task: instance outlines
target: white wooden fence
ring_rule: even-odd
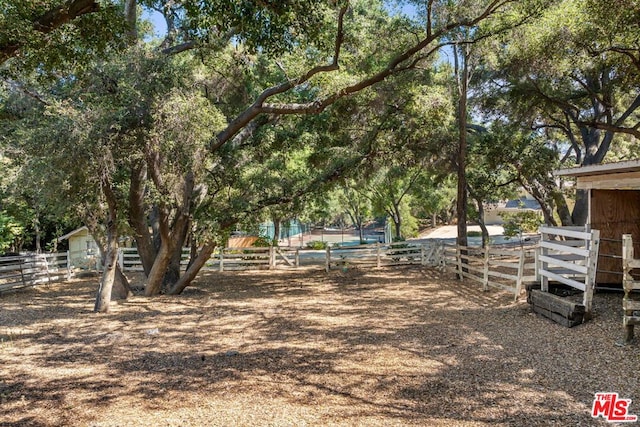
[[[599,243],[599,230],[584,231],[573,227],[540,227],[541,236],[538,272],[541,277],[541,288],[542,292],[548,292],[549,279],[558,282],[583,292],[583,303],[587,317],[591,309],[596,274]]]
[[[15,289],[66,279],[70,277],[69,258],[69,253],[54,253],[50,254],[41,254],[22,256],[0,257],[0,292]]]
[[[214,270],[223,271],[278,268],[299,267],[299,248],[277,247],[243,247],[241,248],[219,248],[214,252],[209,260],[205,263],[204,270]],[[135,271],[143,271],[143,266],[136,248],[121,248],[119,255],[119,262],[124,272]],[[181,264],[182,270],[186,269],[189,261],[190,253],[189,248],[183,248],[182,253]]]
[[[529,247],[501,248],[487,247],[487,248],[463,246],[448,244],[444,248],[443,255],[445,268],[448,272],[455,273],[460,280],[464,278],[480,283],[486,291],[490,286],[500,288],[514,293],[514,300],[518,299],[521,293],[523,284],[536,281],[536,249]]]
[[[325,252],[303,251],[304,265],[324,265],[326,271],[336,268],[344,269],[353,266],[380,267],[402,265],[419,265],[444,268],[461,278],[465,278],[481,283],[484,289],[498,287],[514,293],[516,300],[521,293],[523,284],[536,281],[541,277],[543,290],[548,292],[548,280],[555,280],[585,292],[585,304],[589,309],[595,280],[598,240],[598,231],[588,232],[556,228],[542,227],[543,238],[540,247],[542,253],[538,256],[534,247],[495,248],[461,247],[444,244],[439,240],[418,244],[409,243],[380,244],[327,248]],[[64,253],[8,258],[0,258],[0,291],[72,277],[75,271],[100,268],[94,257],[82,257],[68,253]],[[257,269],[294,268],[301,266],[301,251],[297,248],[277,247],[221,248],[215,251],[205,265],[203,269],[223,271]],[[124,272],[143,271],[142,264],[136,248],[120,248],[119,263]],[[189,248],[183,248],[181,264],[185,270],[189,259]]]
[[[381,267],[386,266],[409,265],[437,266],[441,265],[443,245],[439,240],[428,243],[415,244],[405,243],[383,244],[378,243],[374,244],[340,247],[333,248],[327,247],[325,258],[325,269],[327,272],[334,268],[340,268],[344,269],[350,266],[362,266]]]

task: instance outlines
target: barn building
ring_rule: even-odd
[[[592,229],[600,230],[600,244],[596,282],[599,288],[610,286],[620,287],[622,283],[622,234],[631,234],[634,242],[640,242],[640,160],[634,160],[621,162],[556,170],[555,175],[560,177],[575,178],[576,189],[582,189],[588,191],[588,226]],[[640,253],[640,246],[636,248],[636,253]]]

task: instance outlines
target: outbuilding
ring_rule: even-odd
[[[94,269],[98,267],[100,257],[97,244],[85,225],[57,238],[58,242],[65,240],[68,240],[69,244],[69,258],[71,265],[85,269]]]
[[[619,287],[622,283],[622,234],[631,234],[634,242],[640,243],[640,160],[628,161],[556,170],[555,175],[561,177],[574,177],[576,181],[576,188],[588,191],[588,226],[592,229],[600,230],[600,246],[596,279],[597,287],[605,287],[610,284]],[[640,253],[640,247],[636,247],[636,253]]]

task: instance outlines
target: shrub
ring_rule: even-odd
[[[269,247],[273,243],[271,239],[269,237],[263,236],[259,236],[256,240],[251,246],[254,247]]]
[[[519,232],[536,232],[538,229],[544,222],[538,212],[529,210],[530,211],[526,211],[515,213],[505,213],[500,216],[505,220],[503,225],[505,237],[512,237],[518,235]]]
[[[327,246],[327,242],[321,241],[311,241],[306,244],[307,248],[315,250],[319,250],[326,249],[328,245]]]

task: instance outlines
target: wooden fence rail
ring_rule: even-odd
[[[43,283],[49,283],[54,281],[66,279],[70,277],[69,263],[68,261],[69,257],[68,253],[53,253],[51,254],[40,254],[5,257],[0,257],[0,292],[32,286]]]
[[[482,285],[485,291],[490,287],[500,288],[514,293],[514,300],[517,300],[521,293],[523,283],[536,281],[536,249],[521,247],[510,249],[487,247],[487,248],[463,246],[446,244],[443,251],[445,270],[456,274],[459,279],[467,278]]]
[[[442,255],[443,245],[439,240],[429,243],[414,244],[406,243],[384,244],[378,243],[374,244],[338,247],[335,248],[327,247],[325,257],[325,269],[327,272],[334,268],[340,268],[344,269],[350,266],[360,266],[381,267],[386,266],[409,265],[438,266],[442,264]]]
[[[623,311],[624,344],[630,344],[634,337],[634,326],[640,324],[640,317],[635,313],[640,310],[640,301],[636,299],[632,298],[632,292],[640,290],[640,280],[636,280],[632,275],[632,270],[636,269],[640,269],[640,259],[635,259],[634,254],[632,235],[628,234],[624,234],[622,241],[623,273],[623,284],[624,294],[622,307]]]

